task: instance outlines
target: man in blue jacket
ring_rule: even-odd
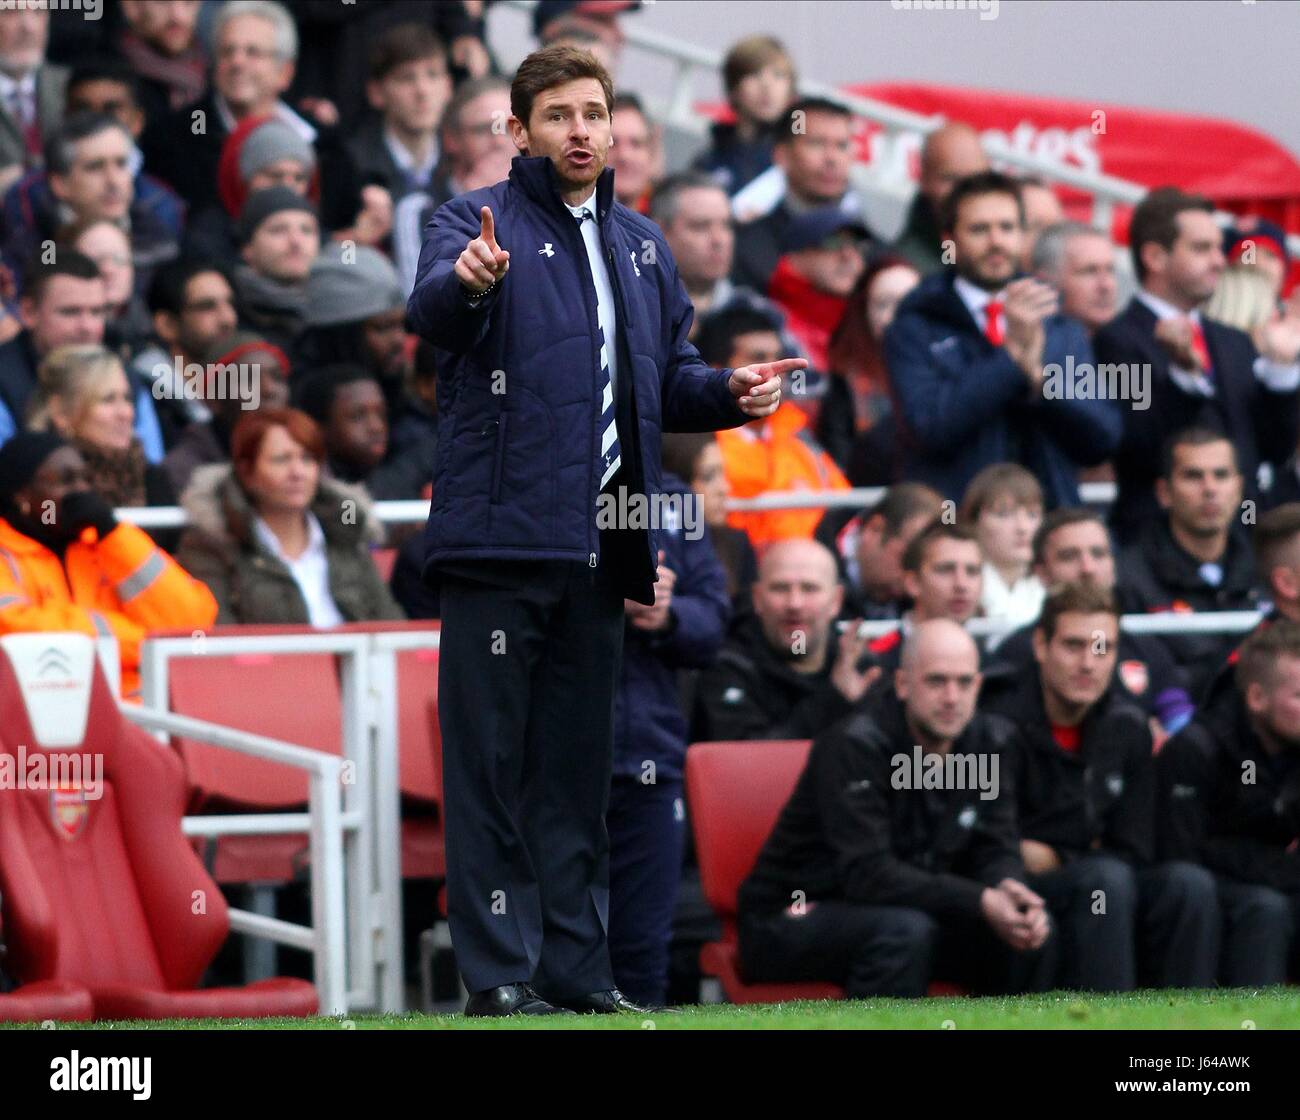
[[[693,312],[660,229],[613,199],[613,171],[606,171],[613,80],[590,52],[558,45],[535,52],[522,62],[512,83],[509,128],[518,151],[508,180],[452,199],[433,214],[407,310],[412,324],[437,350],[440,431],[425,559],[441,576],[440,722],[444,751],[449,921],[459,966],[471,993],[467,1015],[638,1010],[614,985],[608,948],[609,842],[604,820],[611,782],[614,695],[620,671],[625,599],[652,606],[662,525],[635,515],[635,502],[661,494],[659,432],[728,429],[777,409],[781,374],[807,365],[799,358],[723,372],[707,367],[687,338]]]
[[[1081,324],[1059,314],[1056,291],[1036,279],[1015,276],[1024,234],[1024,213],[1016,181],[988,170],[959,180],[944,203],[945,250],[953,266],[925,278],[901,303],[885,338],[886,363],[902,431],[902,474],[906,480],[924,482],[957,502],[975,473],[994,462],[1017,462],[1036,474],[1050,508],[1078,504],[1077,467],[1104,462],[1117,447],[1123,423],[1116,403],[1106,399],[1093,369],[1091,345]]]

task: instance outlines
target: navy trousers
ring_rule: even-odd
[[[544,996],[561,1000],[614,987],[608,948],[609,845],[605,822],[611,780],[614,694],[620,674],[624,620],[623,591],[602,537],[602,563],[594,569],[579,561],[464,562],[442,570],[439,711],[444,767],[448,917],[457,962],[470,992],[516,982],[532,982]]]
[[[661,1006],[666,1002],[670,944],[675,903],[681,876],[685,831],[684,795],[681,779],[660,779],[654,784],[643,784],[637,777],[619,776],[614,779],[607,821],[611,850],[609,941],[614,976],[620,990],[635,1002],[647,1006]]]

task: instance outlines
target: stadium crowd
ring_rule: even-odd
[[[690,742],[812,739],[809,762],[740,893],[739,944],[748,980],[833,980],[851,995],[923,995],[935,979],[995,991],[1277,984],[1300,969],[1300,301],[1284,292],[1290,262],[1284,231],[1258,218],[1221,230],[1209,201],[1171,186],[1152,190],[1133,212],[1127,248],[1065,216],[1051,187],[991,167],[973,127],[950,121],[924,139],[918,191],[898,237],[876,235],[850,182],[856,122],[838,101],[801,95],[793,60],[777,40],[753,35],[732,46],[721,73],[730,110],[689,166],[667,170],[660,127],[632,91],[613,104],[615,194],[661,226],[696,314],[690,338],[708,364],[726,369],[798,354],[808,358],[773,417],[714,435],[668,434],[662,443],[667,491],[689,500],[661,561],[653,606],[628,601],[610,809],[610,946],[619,988],[642,1005],[688,997],[697,945],[713,935],[693,866],[683,783]],[[140,643],[149,632],[236,623],[312,624],[438,617],[437,571],[425,571],[422,537],[378,522],[374,500],[429,498],[444,385],[436,351],[409,332],[405,311],[426,222],[447,199],[510,175],[510,80],[485,38],[485,3],[119,0],[97,24],[36,9],[0,12],[0,632],[75,631],[119,639],[125,699],[138,697]],[[533,14],[537,40],[589,48],[616,74],[628,5],[546,1]],[[1149,635],[1121,630],[1119,615],[1260,610],[1254,632]],[[727,510],[727,497],[885,486],[872,508]],[[186,529],[147,532],[116,516],[117,508],[176,505],[187,511]],[[964,760],[989,783],[924,782],[929,759]],[[1119,496],[1107,514],[1081,504],[1080,480],[1113,478]],[[977,617],[1005,624],[978,646],[965,629]],[[372,551],[396,550],[391,583],[380,579]],[[862,620],[894,623],[884,636],[861,636]],[[1125,372],[1109,386],[1085,378],[1108,366]]]

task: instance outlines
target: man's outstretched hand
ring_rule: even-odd
[[[469,241],[457,260],[454,269],[455,274],[465,288],[476,294],[487,290],[503,276],[509,267],[509,253],[499,247],[495,240],[493,215],[489,207],[483,206],[481,210],[481,228],[479,236]]]
[[[753,418],[765,417],[774,413],[780,404],[781,394],[781,374],[808,367],[807,359],[791,358],[733,369],[728,382],[728,387],[742,412]]]

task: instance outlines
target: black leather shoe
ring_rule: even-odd
[[[541,998],[528,984],[515,983],[496,987],[475,993],[469,997],[464,1014],[469,1017],[525,1015],[571,1014],[570,1010],[552,1005]]]
[[[558,1001],[557,1005],[579,1013],[600,1014],[610,1014],[624,1012],[630,1012],[645,1015],[653,1014],[650,1009],[633,1003],[616,988]]]

